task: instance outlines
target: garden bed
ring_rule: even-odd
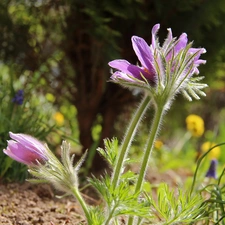
[[[72,196],[61,198],[56,197],[57,194],[51,186],[46,184],[41,184],[37,185],[26,182],[22,184],[18,183],[0,184],[0,224],[7,225],[65,225],[85,225],[85,220],[83,216],[82,211],[76,201]],[[177,171],[169,170],[166,172],[161,174],[156,171],[149,171],[147,174],[147,179],[151,181],[151,183],[156,185],[162,182],[167,182],[171,186],[175,186],[188,176],[187,171],[183,170]],[[84,196],[92,204],[98,204],[97,196],[92,194],[94,192],[86,188]],[[137,169],[133,168],[134,172]]]
[[[62,199],[56,198],[52,188],[48,185],[35,185],[27,182],[23,184],[14,183],[8,184],[0,184],[0,224],[7,225],[62,225],[66,224],[71,225],[85,224],[83,216],[79,206],[76,202],[73,197],[60,198]]]

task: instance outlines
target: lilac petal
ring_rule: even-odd
[[[142,75],[143,76],[150,82],[148,83],[154,83],[155,78],[154,74],[152,74],[146,69],[130,64],[128,61],[124,60],[114,60],[108,63],[112,68],[120,70],[123,73],[117,73],[112,76],[112,78],[113,80],[116,76],[126,80],[128,81],[128,78],[131,80],[131,78],[129,78],[131,76],[142,81],[143,81]],[[124,76],[126,75],[124,74],[126,74],[130,76]]]
[[[172,31],[171,28],[166,29],[168,30],[168,37],[167,38],[170,43],[173,39]]]
[[[194,63],[195,67],[193,73],[193,74],[196,73],[194,74],[199,74],[199,70],[196,68],[201,64],[205,64],[206,62],[206,60],[199,59],[201,55],[202,54],[206,52],[207,51],[203,48],[190,48],[188,52],[191,54],[196,54],[194,59]]]
[[[169,45],[170,45],[173,40],[172,30],[170,28],[166,29],[168,30],[168,34],[166,40],[164,41],[162,49],[166,49],[166,51]]]
[[[205,64],[206,62],[206,60],[202,60],[200,59],[195,61],[195,65],[197,65],[197,66],[201,64]]]
[[[3,150],[5,154],[6,154],[10,157],[19,162],[29,165],[36,162],[36,160],[43,160],[43,158],[41,154],[35,151],[31,151],[27,149],[21,144],[12,140],[8,141],[8,146],[6,150]]]
[[[154,57],[149,45],[145,42],[145,40],[139,37],[135,36],[133,36],[132,39],[132,45],[135,52],[142,66],[150,72],[148,73],[155,74],[155,71],[153,65]]]
[[[188,53],[192,54],[196,54],[194,60],[195,60],[195,64],[197,60],[198,61],[201,55],[202,54],[206,53],[206,50],[203,48],[190,48],[188,52]],[[205,63],[203,62],[202,62],[203,64]]]
[[[174,48],[175,52],[175,55],[182,49],[186,47],[188,41],[187,36],[187,34],[186,33],[182,33],[179,38],[178,41],[178,42]]]
[[[124,73],[134,77],[138,79],[141,79],[141,75],[139,74],[143,73],[143,69],[140,68],[140,67],[130,64],[128,61],[124,60],[120,59],[122,60],[114,60],[108,63],[112,68],[117,69]]]
[[[14,140],[9,140],[8,143],[8,147],[12,153],[16,155],[21,158],[26,158],[27,155],[29,155],[29,153],[32,153],[32,155],[36,155],[36,158],[43,158],[43,157],[42,153],[37,151],[37,150],[33,148],[34,149],[29,149],[24,146],[24,145],[19,142],[15,142]]]
[[[206,53],[207,52],[205,48],[190,48],[188,52],[194,54],[197,52],[198,52],[199,56],[202,54]]]
[[[9,150],[11,149],[5,149],[3,150],[4,154],[8,155],[9,157],[18,162],[28,165],[30,165],[30,162],[25,161],[22,159],[18,157]]]
[[[155,24],[152,29],[152,48],[155,49],[156,47],[156,38],[157,40],[156,36],[158,31],[160,27],[160,24]]]
[[[19,142],[24,146],[27,148],[28,148],[34,151],[34,149],[38,149],[38,151],[45,152],[45,147],[40,141],[33,137],[29,135],[23,134],[15,134],[11,132],[9,132],[10,137],[18,142]]]
[[[172,50],[170,51],[169,52],[166,57],[166,59],[168,62],[171,58],[173,53],[176,56],[180,51],[180,50],[184,49],[187,45],[188,39],[187,40],[187,35],[186,33],[182,33],[179,38]]]
[[[113,80],[117,81],[118,79],[122,79],[122,80],[130,82],[134,82],[134,80],[126,74],[122,72],[118,71],[116,71],[110,78]]]

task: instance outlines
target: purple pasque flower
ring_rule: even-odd
[[[209,169],[208,170],[205,176],[211,178],[217,179],[216,170],[218,162],[216,159],[212,159],[210,163]]]
[[[24,96],[24,91],[22,90],[18,90],[13,99],[12,98],[12,102],[17,103],[15,104],[22,105],[23,104]]]
[[[3,150],[4,153],[13,159],[21,163],[23,163],[27,165],[34,165],[39,163],[37,162],[43,162],[48,160],[46,152],[47,151],[45,145],[34,137],[24,134],[15,134],[11,132],[9,132],[10,137],[14,140],[10,140],[9,139],[7,148]]]
[[[198,99],[198,95],[206,95],[201,89],[205,88],[208,85],[195,83],[202,78],[191,78],[195,74],[199,74],[198,66],[207,62],[200,59],[201,54],[207,51],[203,48],[192,48],[192,43],[188,43],[187,34],[183,32],[178,39],[172,35],[172,30],[168,28],[168,36],[161,47],[157,37],[157,33],[161,25],[157,24],[152,28],[152,42],[150,46],[146,43],[146,41],[140,37],[134,36],[131,39],[133,48],[140,63],[139,65],[134,65],[123,59],[114,60],[109,62],[109,66],[117,70],[112,74],[111,79],[113,82],[121,84],[128,87],[137,87],[147,89],[154,96],[158,96],[168,94],[168,99],[172,99],[174,95],[180,91],[184,92],[185,96],[189,97],[189,101],[193,97]]]

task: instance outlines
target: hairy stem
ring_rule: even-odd
[[[92,223],[88,207],[83,198],[81,195],[81,194],[77,188],[75,187],[71,189],[72,192],[75,197],[80,204],[83,210],[88,223],[88,225],[91,225]]]
[[[138,178],[135,188],[135,193],[140,192],[142,188],[144,181],[144,179],[148,165],[151,154],[154,144],[155,140],[157,136],[164,112],[164,106],[160,107],[160,106],[155,109],[155,114],[151,128],[149,138],[147,142],[147,143],[144,155],[143,156],[143,160],[141,164],[141,167]],[[132,225],[134,220],[133,216],[132,218],[131,216],[128,221],[128,225]]]
[[[123,170],[124,163],[129,150],[129,148],[131,144],[135,134],[138,126],[146,110],[147,109],[151,99],[149,95],[146,95],[138,108],[131,121],[129,125],[121,146],[121,147],[117,160],[116,166],[113,173],[112,178],[112,184],[115,188],[116,187],[120,178],[121,174]]]

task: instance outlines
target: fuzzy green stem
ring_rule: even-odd
[[[129,150],[129,148],[131,144],[135,134],[138,126],[146,110],[147,109],[151,99],[149,95],[146,95],[138,108],[130,123],[125,136],[123,140],[123,142],[121,146],[121,149],[118,156],[116,166],[113,173],[112,178],[112,183],[114,187],[116,187],[120,178],[120,176],[122,172],[124,163]]]
[[[159,105],[159,107],[155,109],[155,114],[151,128],[149,138],[147,142],[147,143],[144,155],[143,156],[143,160],[141,164],[141,167],[138,178],[135,188],[135,193],[140,192],[142,188],[144,181],[144,179],[148,165],[155,140],[157,136],[158,132],[164,113],[164,106],[160,107]],[[132,217],[130,217],[128,221],[128,225],[132,225],[133,223],[134,218]]]
[[[111,211],[105,223],[104,224],[104,225],[108,225],[110,222],[113,216],[114,211],[116,210],[117,206],[114,206],[114,207]],[[116,222],[116,224],[117,224],[117,223]]]
[[[71,189],[72,192],[75,197],[80,204],[83,210],[88,223],[88,225],[91,225],[92,223],[88,207],[83,198],[81,194],[77,188],[75,187]]]
[[[161,122],[164,112],[164,107],[163,107],[156,109],[155,114],[155,116],[152,125],[149,138],[147,144],[146,149],[144,154],[143,159],[141,166],[140,172],[139,173],[138,180],[136,185],[135,190],[136,193],[140,191],[142,187],[144,180],[144,179],[148,165],[151,154],[151,152],[153,148],[155,140],[157,136],[158,132]]]

